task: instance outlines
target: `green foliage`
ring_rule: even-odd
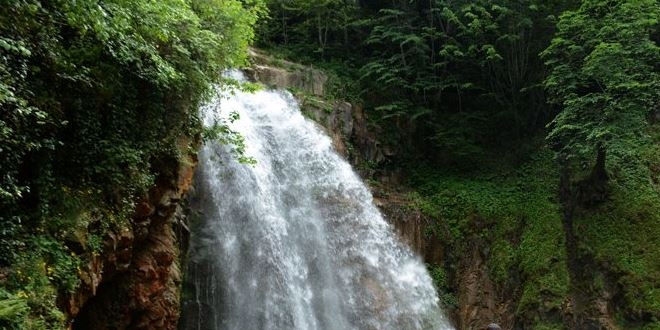
[[[348,44],[352,33],[352,23],[356,16],[358,9],[356,2],[352,0],[267,0],[270,15],[269,19],[261,24],[259,30],[261,46],[271,46],[278,44],[296,48],[297,53],[303,54],[308,53],[311,57],[325,58],[334,53],[335,49]]]
[[[6,288],[17,293],[10,295],[17,299],[16,304],[21,307],[4,320],[10,329],[35,329],[43,330],[65,328],[65,316],[58,308],[56,301],[60,290],[68,292],[77,287],[79,280],[77,275],[80,262],[79,257],[72,254],[61,243],[44,236],[35,236],[26,244],[31,253],[24,253],[19,255],[14,264]]]
[[[654,288],[659,281],[660,267],[658,261],[660,257],[653,242],[660,238],[660,216],[655,207],[660,200],[656,197],[655,204],[641,205],[635,201],[637,195],[626,191],[614,191],[613,196],[613,203],[592,213],[581,217],[577,226],[583,230],[583,239],[581,248],[593,255],[597,262],[607,264],[612,272],[622,275],[617,280],[622,292],[623,303],[621,309],[628,317],[650,315],[656,318],[660,317],[658,313],[660,306],[660,294]]]
[[[442,266],[429,266],[429,272],[435,286],[438,291],[439,296],[442,306],[446,308],[454,309],[458,307],[458,302],[456,297],[453,292],[449,281],[447,277],[447,273]]]
[[[642,327],[641,330],[660,330],[660,322],[657,322],[657,321],[650,324],[648,324]]]
[[[29,310],[27,304],[27,302],[24,298],[15,296],[0,288],[0,326],[6,329],[23,329],[27,328],[25,322],[26,324],[25,316]]]
[[[314,22],[314,14],[325,10],[300,0],[288,8],[285,1],[270,1],[268,5],[276,14],[262,27],[261,44],[289,57],[322,67],[330,63],[351,64],[333,69],[350,77],[370,119],[384,131],[378,141],[400,147],[400,159],[414,159],[410,196],[418,210],[439,221],[426,231],[446,240],[450,254],[445,268],[430,267],[437,283],[443,283],[446,273],[455,271],[453,262],[473,244],[481,244],[487,249],[489,270],[499,289],[515,296],[515,311],[529,329],[562,329],[563,301],[581,283],[569,283],[566,255],[562,222],[562,208],[577,202],[574,217],[579,257],[594,264],[586,265],[591,292],[576,292],[582,296],[607,290],[616,291],[611,303],[620,313],[620,323],[627,329],[655,329],[660,302],[657,290],[660,257],[652,244],[660,239],[657,206],[660,202],[660,154],[657,122],[660,117],[660,4],[657,0],[455,1],[362,1],[343,18],[350,23],[342,26],[349,36],[342,41],[342,29],[327,30],[331,46],[320,52],[314,29],[326,23],[322,17]],[[568,172],[573,200],[562,206],[559,200],[559,174]],[[582,201],[596,184],[602,184],[605,196],[595,204]],[[551,151],[525,139],[541,134],[546,135]],[[553,164],[552,151],[560,162]],[[419,158],[429,163],[419,167]],[[375,172],[374,165],[364,169]]]
[[[415,172],[411,185],[419,191],[412,196],[417,209],[437,220],[432,229],[433,234],[439,236],[449,246],[445,249],[450,253],[449,260],[455,260],[469,252],[470,247],[477,246],[488,247],[487,263],[490,274],[499,289],[511,295],[516,288],[521,292],[517,300],[516,315],[528,319],[540,319],[552,323],[550,316],[560,308],[562,302],[568,294],[568,275],[565,252],[563,248],[564,240],[558,205],[555,199],[557,169],[553,166],[552,154],[546,149],[512,170],[491,170],[467,177],[458,173],[419,168]],[[447,275],[431,269],[434,278],[445,279]],[[516,281],[520,278],[525,279],[521,284]]]
[[[413,124],[422,135],[414,140],[413,148],[430,148],[441,158],[451,158],[466,164],[473,163],[486,149],[528,136],[548,121],[552,111],[546,104],[541,86],[545,71],[537,54],[548,45],[554,29],[555,17],[576,1],[568,0],[547,1],[531,0],[507,1],[449,1],[443,0],[421,1],[363,2],[357,7],[353,1],[324,1],[311,3],[305,0],[287,1],[273,0],[268,2],[272,17],[260,26],[260,45],[277,51],[297,60],[323,67],[336,62],[343,66],[333,71],[352,78],[341,81],[353,82],[351,89],[361,92],[353,101],[362,101],[372,120],[384,128],[395,142],[410,134],[402,131]],[[326,11],[338,11],[338,15],[325,15]],[[326,39],[329,46],[318,46]],[[319,39],[317,34],[321,30],[324,37]],[[324,51],[315,52],[315,47]]]
[[[535,323],[532,328],[536,330],[562,330],[566,329],[564,325],[555,323]]]
[[[231,151],[236,157],[240,163],[255,165],[257,160],[245,154],[246,145],[245,144],[244,137],[229,127],[229,124],[241,118],[237,112],[230,113],[228,118],[218,119],[210,126],[204,128],[202,132],[202,137],[208,141],[212,140],[227,145],[231,145],[232,147]]]
[[[660,309],[660,295],[655,288],[660,280],[660,257],[653,243],[660,239],[660,215],[657,210],[660,197],[657,181],[659,157],[657,127],[650,125],[657,113],[660,96],[660,47],[658,43],[660,4],[656,1],[583,1],[578,9],[564,13],[559,20],[557,34],[550,45],[542,54],[551,71],[545,82],[550,100],[561,107],[561,111],[551,124],[548,139],[562,165],[576,182],[599,170],[608,175],[608,199],[588,208],[580,208],[574,218],[574,229],[578,234],[578,256],[594,259],[593,273],[604,272],[610,276],[622,300],[617,307],[627,328],[653,328]],[[598,275],[591,275],[590,291],[596,296],[601,289]],[[595,157],[597,153],[607,157],[600,165]]]
[[[93,0],[69,1],[16,0],[0,7],[0,205],[0,266],[13,269],[11,279],[0,283],[6,289],[15,318],[2,327],[33,329],[57,329],[67,327],[55,304],[56,299],[76,289],[81,257],[100,252],[103,239],[109,230],[125,226],[132,216],[135,200],[144,195],[167,163],[176,163],[189,146],[180,145],[203,133],[196,109],[212,92],[222,70],[243,65],[246,59],[246,48],[254,36],[252,27],[265,12],[264,2],[256,0],[167,0],[161,1]],[[227,131],[229,143],[242,142]],[[28,311],[23,306],[15,297],[26,300]]]
[[[384,117],[394,116],[429,123],[431,134],[430,139],[440,151],[454,157],[469,156],[479,153],[481,146],[488,145],[486,141],[505,138],[500,128],[507,127],[508,138],[516,138],[534,131],[548,116],[548,110],[544,105],[542,92],[538,87],[543,78],[542,65],[536,54],[546,46],[552,31],[552,15],[560,13],[571,1],[437,1],[426,2],[398,2],[390,8],[384,8],[368,23],[374,26],[366,42],[373,50],[368,62],[361,70],[367,83],[366,87],[381,94],[389,105],[376,107],[385,111]]]
[[[646,134],[647,116],[657,108],[660,97],[660,47],[652,38],[653,32],[657,34],[660,5],[657,1],[620,1],[608,2],[591,0],[583,2],[579,9],[562,14],[558,26],[558,31],[550,46],[542,54],[551,71],[545,82],[551,101],[561,106],[562,110],[552,123],[548,139],[558,152],[558,157],[578,169],[593,165],[595,152],[599,147],[613,158],[609,165],[616,167],[635,167],[628,165],[638,163],[640,147],[649,142]]]
[[[649,144],[639,150],[650,171],[645,173],[647,180],[639,179],[644,177],[638,174],[613,184],[610,201],[591,210],[584,210],[577,218],[575,226],[581,232],[581,253],[591,255],[597,264],[606,265],[610,272],[616,274],[616,284],[620,291],[622,302],[619,311],[630,320],[638,321],[642,320],[652,329],[652,320],[660,318],[660,292],[655,288],[660,280],[660,254],[655,243],[660,239],[660,212],[657,206],[660,202],[660,188],[655,184],[649,185],[649,175],[652,182],[656,182],[660,167],[660,137],[657,132],[657,124],[650,128],[654,133]]]
[[[231,146],[231,152],[240,163],[253,165],[257,163],[255,159],[245,154],[246,147],[244,137],[237,132],[230,128],[230,124],[239,119],[240,115],[236,112],[232,110],[226,117],[218,118],[214,118],[214,122],[208,126],[204,127],[201,132],[202,140],[207,141],[212,140],[222,144]],[[217,86],[217,90],[225,90],[233,93],[237,90],[250,93],[258,91],[261,87],[259,84],[247,82],[239,82],[230,78],[222,78],[222,85]]]

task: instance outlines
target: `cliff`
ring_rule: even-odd
[[[182,211],[182,202],[191,185],[196,159],[195,153],[186,153],[182,159],[170,159],[159,163],[158,176],[153,187],[149,191],[137,204],[132,220],[127,224],[108,233],[103,243],[102,253],[92,255],[81,272],[82,283],[78,290],[68,298],[65,304],[67,313],[73,320],[71,329],[176,329],[179,317],[180,287],[182,278],[180,260],[186,246],[188,232],[185,217]],[[188,139],[182,139],[178,144],[181,149],[186,150],[199,144]]]
[[[332,139],[337,152],[346,157],[366,178],[377,174],[375,170],[388,162],[390,157],[395,153],[394,149],[384,144],[377,139],[379,128],[370,124],[360,104],[352,104],[340,99],[331,98],[327,95],[329,78],[322,70],[272,57],[252,48],[250,55],[252,65],[245,70],[249,78],[272,88],[288,89],[299,100],[302,112],[309,118],[318,123]]]

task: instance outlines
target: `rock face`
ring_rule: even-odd
[[[328,78],[322,71],[295,63],[282,60],[276,60],[253,49],[250,49],[249,54],[254,64],[245,71],[252,80],[257,81],[274,88],[303,90],[317,96],[321,96],[325,95],[326,85]]]
[[[374,195],[374,202],[392,225],[400,238],[428,263],[435,264],[441,264],[445,259],[445,252],[444,245],[435,235],[431,235],[427,230],[432,219],[422,214],[421,212],[410,207],[412,201],[407,197],[406,192],[399,191],[393,186],[380,184],[378,185],[372,185],[372,191]]]
[[[179,294],[181,278],[178,261],[181,254],[182,242],[187,242],[187,228],[181,212],[181,201],[191,185],[196,157],[190,154],[185,161],[170,160],[160,165],[162,168],[154,186],[149,192],[137,205],[134,217],[130,223],[107,236],[102,253],[93,257],[82,274],[83,282],[81,289],[66,302],[68,314],[73,318],[72,329],[176,329],[179,316]],[[190,145],[192,141],[182,141],[181,145]]]
[[[274,59],[256,50],[250,50],[250,57],[253,64],[250,68],[245,69],[247,76],[252,80],[275,88],[291,90],[300,102],[301,110],[305,115],[319,124],[328,134],[332,139],[336,150],[345,157],[366,177],[373,177],[376,166],[387,162],[389,157],[395,155],[391,148],[387,148],[376,138],[379,128],[369,125],[367,118],[361,106],[339,100],[329,101],[323,99],[327,90],[328,77],[323,71],[291,62]]]
[[[509,310],[511,297],[501,297],[490,277],[483,249],[478,239],[475,239],[469,252],[462,255],[460,260],[452,261],[458,266],[452,279],[452,286],[456,288],[455,296],[456,302],[455,310],[450,310],[450,316],[459,330],[478,330],[485,329],[491,322],[497,322],[505,329],[513,329],[514,322],[513,317],[514,313]],[[396,186],[380,184],[372,187],[375,197],[375,201],[401,238],[406,242],[423,258],[425,262],[434,265],[443,265],[448,261],[446,252],[449,247],[435,234],[429,232],[430,225],[433,220],[424,215],[413,206],[413,201],[403,192],[397,191]]]
[[[462,259],[458,277],[458,309],[456,317],[460,329],[484,329],[492,322],[496,321],[505,329],[512,329],[514,321],[513,316],[514,314],[509,311],[509,300],[498,296],[495,286],[489,276],[487,265],[479,248],[475,245],[472,250],[466,257]]]

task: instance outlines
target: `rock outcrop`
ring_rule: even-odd
[[[420,211],[412,207],[412,202],[408,196],[406,191],[398,191],[394,186],[383,184],[379,184],[371,186],[374,196],[374,202],[393,226],[400,238],[428,263],[433,264],[441,264],[445,259],[445,255],[444,244],[434,235],[428,231],[432,220]]]
[[[99,254],[93,255],[85,269],[81,270],[83,281],[80,289],[66,301],[67,312],[73,318],[72,329],[176,329],[179,316],[181,272],[179,262],[182,249],[187,241],[186,225],[181,210],[181,202],[191,185],[196,158],[194,154],[189,154],[185,160],[169,160],[158,165],[160,175],[149,192],[137,205],[133,220],[121,228],[113,230],[105,239],[103,251]],[[181,145],[186,147],[197,142],[181,141]]]
[[[301,90],[317,96],[324,96],[328,79],[327,75],[320,70],[283,60],[275,59],[256,50],[250,49],[249,55],[253,63],[253,65],[245,70],[248,75],[253,81],[257,81],[272,88]]]
[[[324,98],[327,91],[328,76],[322,71],[308,66],[273,58],[254,49],[249,52],[253,65],[245,70],[246,74],[252,80],[273,88],[286,89],[290,90],[299,101],[303,113],[322,127],[332,139],[335,149],[352,163],[364,177],[374,177],[376,169],[396,153],[393,148],[385,146],[376,138],[380,128],[369,125],[367,118],[361,105],[353,104],[340,100],[330,101]]]
[[[507,299],[499,296],[494,283],[490,278],[488,268],[482,252],[478,245],[474,245],[472,250],[459,262],[460,266],[458,272],[458,292],[457,296],[458,302],[458,309],[455,316],[459,329],[484,329],[491,323],[496,321],[505,329],[512,329],[514,324],[513,314],[509,309],[511,299]]]

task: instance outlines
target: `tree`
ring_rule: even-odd
[[[294,47],[299,53],[305,53],[312,58],[317,57],[323,59],[327,58],[327,51],[335,46],[344,47],[348,45],[350,25],[357,10],[357,2],[352,0],[269,0],[268,5],[271,18],[266,23],[262,24],[260,34],[262,44],[271,46],[275,43],[279,43],[287,47]]]
[[[423,118],[422,129],[428,140],[433,143],[438,151],[452,153],[456,156],[481,153],[488,144],[514,140],[533,134],[548,121],[552,114],[546,103],[541,86],[545,72],[542,61],[538,55],[549,44],[554,28],[555,16],[575,2],[571,0],[546,1],[530,0],[504,1],[464,1],[432,0],[428,1],[396,1],[388,6],[384,4],[369,22],[372,31],[366,41],[368,48],[368,62],[362,68],[365,85],[372,92],[381,94],[374,108],[381,110],[383,118],[394,117],[412,120]]]
[[[551,124],[548,140],[557,152],[557,157],[565,167],[578,170],[591,169],[591,173],[605,180],[608,174],[607,164],[620,168],[639,164],[639,147],[647,142],[648,116],[660,106],[660,47],[653,37],[657,35],[659,27],[660,3],[655,0],[602,1],[586,0],[577,10],[564,13],[559,20],[557,34],[550,45],[542,54],[551,71],[545,82],[550,101],[560,106],[561,111]]]

